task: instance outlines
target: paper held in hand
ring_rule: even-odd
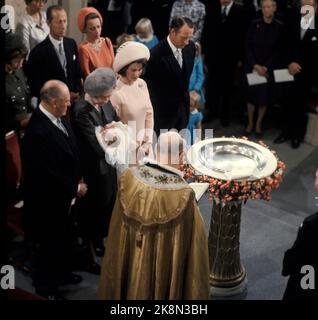
[[[274,78],[276,83],[285,82],[295,81],[294,80],[294,76],[289,73],[288,69],[277,69],[279,70],[274,70]]]
[[[264,76],[260,76],[255,70],[253,73],[249,73],[247,74],[247,78],[249,86],[260,85],[258,84],[263,84],[267,83],[267,78]]]
[[[198,201],[200,200],[200,199],[207,190],[209,186],[209,183],[189,183],[189,186],[194,190],[197,202]]]

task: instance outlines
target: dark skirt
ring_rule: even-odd
[[[275,99],[274,96],[275,83],[272,75],[271,75],[267,78],[268,82],[264,84],[255,85],[251,86],[248,84],[246,75],[245,74],[246,94],[246,101],[257,106],[269,106],[273,104]]]

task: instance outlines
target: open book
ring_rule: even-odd
[[[197,202],[198,201],[200,200],[200,199],[207,190],[209,186],[209,183],[189,183],[189,186],[194,190]]]

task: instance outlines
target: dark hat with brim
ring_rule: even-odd
[[[22,37],[18,34],[13,33],[9,33],[5,35],[5,61],[8,62],[14,58],[20,55],[26,55],[27,53],[27,49],[23,43],[23,41]]]

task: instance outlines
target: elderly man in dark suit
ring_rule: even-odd
[[[273,141],[279,144],[291,139],[291,147],[298,148],[302,141],[305,134],[307,121],[306,112],[306,104],[312,94],[311,90],[314,85],[318,85],[318,77],[317,73],[318,67],[318,15],[313,13],[317,12],[317,0],[302,0],[301,4],[305,10],[301,12],[299,11],[289,19],[287,21],[287,36],[286,57],[289,73],[294,76],[295,81],[286,84],[286,95],[283,103],[284,119],[282,133]],[[307,10],[304,6],[308,6]],[[306,16],[306,11],[309,11]]]
[[[50,28],[50,34],[45,40],[37,45],[30,53],[27,65],[27,74],[32,96],[39,97],[40,90],[45,82],[52,79],[60,80],[66,84],[70,91],[72,104],[78,97],[81,90],[81,82],[82,74],[78,58],[77,44],[73,39],[65,37],[65,35],[67,28],[67,16],[65,11],[62,7],[54,5],[49,7],[47,10],[47,22]]]
[[[187,127],[189,116],[189,92],[188,90],[190,77],[193,69],[195,54],[195,46],[191,40],[194,30],[193,22],[189,19],[184,17],[175,17],[172,20],[168,37],[151,49],[151,55],[148,62],[145,76],[154,110],[154,127],[158,137],[161,129],[173,129],[181,130]]]
[[[95,130],[97,126],[104,127],[114,121],[120,121],[115,110],[109,100],[112,92],[116,84],[116,77],[113,70],[109,68],[98,68],[87,77],[84,83],[85,98],[77,102],[72,109],[71,116],[71,122],[78,140],[80,148],[84,179],[88,186],[88,191],[86,197],[82,199],[78,212],[78,219],[81,232],[85,240],[89,241],[92,255],[91,263],[87,266],[89,272],[98,273],[100,267],[96,264],[94,248],[98,250],[103,249],[103,239],[107,236],[109,223],[116,196],[117,188],[117,182],[116,169],[110,166],[105,159],[105,154],[96,137]]]
[[[59,285],[71,283],[75,284],[81,281],[81,277],[71,273],[72,262],[70,258],[72,254],[71,222],[69,214],[71,205],[75,198],[85,195],[87,188],[86,184],[80,183],[81,175],[79,152],[72,129],[67,122],[63,119],[70,104],[70,94],[68,88],[62,81],[52,80],[45,83],[40,93],[41,102],[38,108],[34,111],[26,131],[22,146],[22,155],[24,174],[24,200],[25,206],[24,225],[27,238],[31,239],[37,244],[35,262],[34,284],[37,293],[54,300],[63,298],[58,290]]]

